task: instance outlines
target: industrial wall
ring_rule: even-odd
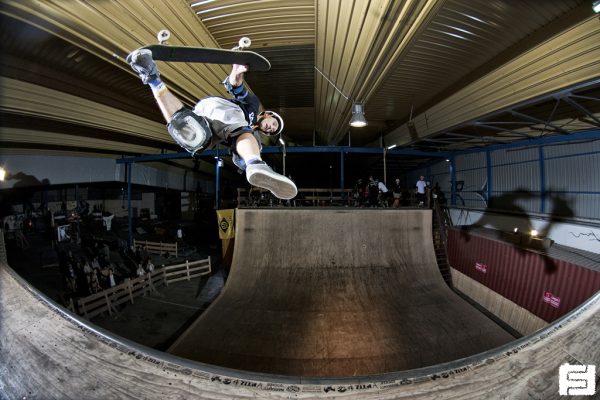
[[[456,229],[449,229],[448,234],[448,258],[452,267],[534,314],[547,322],[551,322],[564,315],[585,301],[600,289],[600,272],[569,262],[528,250],[506,243]]]
[[[600,253],[600,140],[589,140],[576,142],[565,141],[531,146],[512,146],[467,152],[454,156],[454,162],[441,161],[422,169],[414,171],[407,178],[409,182],[414,182],[423,174],[432,186],[438,183],[450,206],[454,224],[476,224],[498,229],[514,229],[514,227],[542,230],[558,243]],[[452,197],[451,185],[454,178],[456,190]]]
[[[119,181],[126,182],[125,164],[116,164],[115,159],[109,158],[89,157],[33,155],[0,155],[0,165],[10,174],[5,181],[0,181],[0,190],[4,189],[35,186]],[[179,190],[196,190],[198,176],[191,172],[185,173],[184,169],[161,165],[135,164],[132,169],[132,183],[163,188]],[[213,186],[208,184],[206,189]]]

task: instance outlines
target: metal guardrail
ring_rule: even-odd
[[[298,195],[291,201],[296,202],[310,203],[313,205],[319,205],[324,202],[327,203],[337,203],[352,204],[352,195],[353,189],[345,189],[303,188],[298,190]],[[249,194],[257,193],[259,197],[262,195],[271,196],[270,191],[263,189],[255,188],[249,193],[247,189],[243,188],[237,188],[237,204],[250,204],[254,201]],[[275,201],[280,201],[279,199],[273,198],[271,199]]]

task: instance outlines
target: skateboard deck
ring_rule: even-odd
[[[217,64],[233,64],[248,65],[250,71],[268,71],[271,67],[270,63],[266,58],[255,52],[244,50],[231,50],[212,48],[185,46],[175,46],[160,44],[156,44],[142,47],[152,51],[153,59],[161,61],[174,62],[206,63]]]

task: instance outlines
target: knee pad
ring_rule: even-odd
[[[170,123],[167,124],[167,129],[172,138],[183,148],[193,155],[197,152],[203,150],[209,144],[212,137],[212,133],[208,121],[202,116],[197,115],[187,108],[182,108],[173,115]]]

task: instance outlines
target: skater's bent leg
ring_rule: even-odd
[[[167,122],[171,122],[173,114],[184,107],[183,103],[174,95],[168,89],[160,77],[160,73],[155,62],[152,57],[152,52],[147,49],[136,49],[127,56],[127,61],[135,72],[138,74],[143,83],[149,85],[164,117]]]
[[[167,123],[171,122],[173,115],[178,111],[184,107],[184,104],[173,94],[169,90],[165,88],[165,90],[160,93],[155,93],[155,98],[164,118]]]
[[[244,161],[247,164],[252,161],[257,160],[262,160],[260,154],[260,148],[258,143],[256,139],[252,133],[248,132],[243,133],[237,137],[235,146],[236,150],[239,155]]]
[[[167,123],[167,130],[174,140],[182,147],[193,155],[202,150],[210,143],[212,136],[212,131],[208,121],[204,117],[195,114],[192,110],[185,108],[183,103],[172,93],[168,89],[164,82],[160,78],[160,73],[155,62],[152,57],[152,51],[143,48],[135,50],[127,56],[127,61],[135,72],[139,75],[143,83],[149,85],[160,109],[163,116]]]

